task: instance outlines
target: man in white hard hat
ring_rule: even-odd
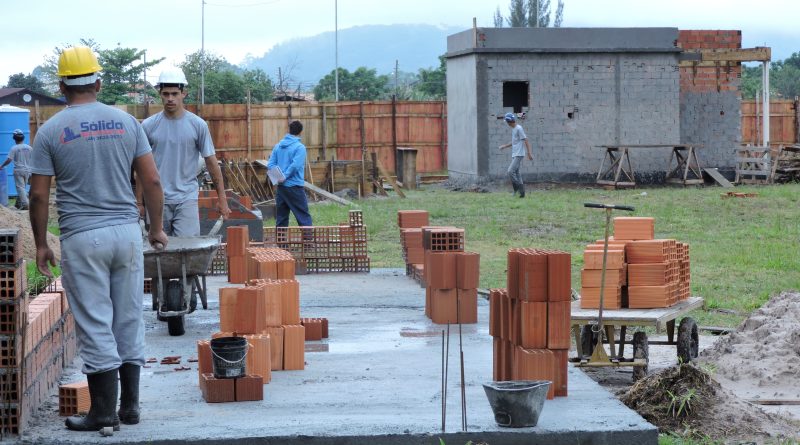
[[[165,194],[163,223],[165,231],[168,235],[182,237],[200,235],[198,203],[197,161],[198,155],[202,157],[215,185],[218,196],[218,209],[224,220],[230,213],[226,197],[222,174],[215,155],[215,150],[208,126],[204,120],[184,108],[184,100],[187,94],[186,88],[188,83],[183,72],[179,68],[162,71],[159,77],[157,87],[164,106],[163,111],[146,119],[142,123],[153,151],[154,158],[160,174]]]
[[[0,166],[0,172],[10,163],[14,161],[14,181],[17,193],[16,207],[21,210],[27,210],[29,205],[26,187],[30,176],[29,162],[32,149],[30,145],[24,143],[25,136],[22,130],[16,128],[12,135],[15,144],[10,150],[7,158]],[[6,180],[3,175],[2,180]]]
[[[130,179],[135,171],[146,200],[152,223],[147,238],[156,249],[166,245],[168,240],[161,226],[163,195],[158,174],[145,133],[136,119],[126,112],[97,102],[97,94],[102,86],[97,73],[102,69],[90,47],[80,46],[63,49],[58,60],[59,87],[69,106],[47,120],[37,133],[31,157],[30,219],[36,246],[36,263],[40,272],[52,278],[49,265],[55,265],[55,258],[46,238],[51,178],[56,177],[56,200],[59,217],[62,281],[75,322],[78,345],[88,383],[91,405],[87,416],[66,418],[67,429],[96,432],[105,427],[119,429],[120,422],[130,424],[139,423],[139,378],[144,356],[143,285],[144,279],[143,246],[135,198]],[[120,410],[116,411],[117,394],[120,387]]]

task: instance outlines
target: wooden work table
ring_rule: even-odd
[[[684,185],[703,184],[702,171],[696,152],[703,145],[673,144],[642,144],[630,145],[603,145],[598,147],[605,149],[604,157],[602,158],[596,181],[597,184],[618,187],[635,187],[636,183],[634,171],[629,154],[632,149],[670,149],[670,156],[666,171],[666,182]]]

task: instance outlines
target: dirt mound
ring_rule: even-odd
[[[675,433],[679,435],[700,438],[725,438],[729,440],[746,440],[761,443],[778,438],[791,438],[797,435],[798,427],[782,417],[764,412],[758,407],[742,400],[722,387],[706,372],[692,363],[671,367],[650,375],[640,380],[620,397],[621,401],[658,427],[660,431]]]
[[[720,339],[700,355],[699,362],[708,364],[715,372],[714,377],[727,387],[735,387],[738,396],[750,399],[800,399],[800,389],[798,373],[800,366],[800,292],[783,292],[774,296],[760,308],[756,310],[738,326],[737,330],[726,337]]]
[[[22,254],[23,258],[31,261],[35,261],[36,253],[36,248],[29,220],[28,212],[22,212],[0,206],[0,228],[16,228],[20,229],[20,237]],[[60,243],[58,237],[48,232],[47,236],[48,240],[48,244],[53,251],[57,261],[61,259]]]

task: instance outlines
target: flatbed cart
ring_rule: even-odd
[[[168,237],[167,247],[162,250],[153,249],[145,239],[144,256],[144,276],[152,280],[153,310],[157,311],[158,319],[167,323],[170,336],[179,336],[185,334],[184,315],[192,312],[196,309],[198,295],[202,303],[202,308],[207,309],[207,303],[205,275],[209,268],[220,243],[220,236],[200,236],[198,237]]]
[[[695,320],[690,317],[683,317],[676,332],[676,319],[696,309],[703,307],[705,301],[700,297],[690,297],[667,308],[639,309],[603,309],[602,325],[605,335],[604,343],[609,344],[609,352],[607,360],[590,360],[599,334],[592,329],[598,318],[598,309],[582,309],[579,301],[573,301],[571,309],[571,326],[577,349],[577,358],[573,359],[578,367],[634,366],[633,378],[634,382],[647,374],[649,345],[676,345],[678,359],[683,362],[688,362],[697,357],[699,341],[698,328]],[[666,341],[649,341],[644,331],[635,332],[631,341],[626,340],[627,327],[654,327],[658,334],[665,330],[668,338]],[[624,358],[625,344],[632,344],[632,358]],[[616,338],[616,328],[619,328],[619,339]]]

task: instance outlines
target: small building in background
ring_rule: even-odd
[[[34,106],[38,99],[40,106],[51,105],[64,105],[67,103],[62,99],[56,98],[43,94],[32,91],[26,88],[0,88],[0,104],[6,104],[16,106]]]

